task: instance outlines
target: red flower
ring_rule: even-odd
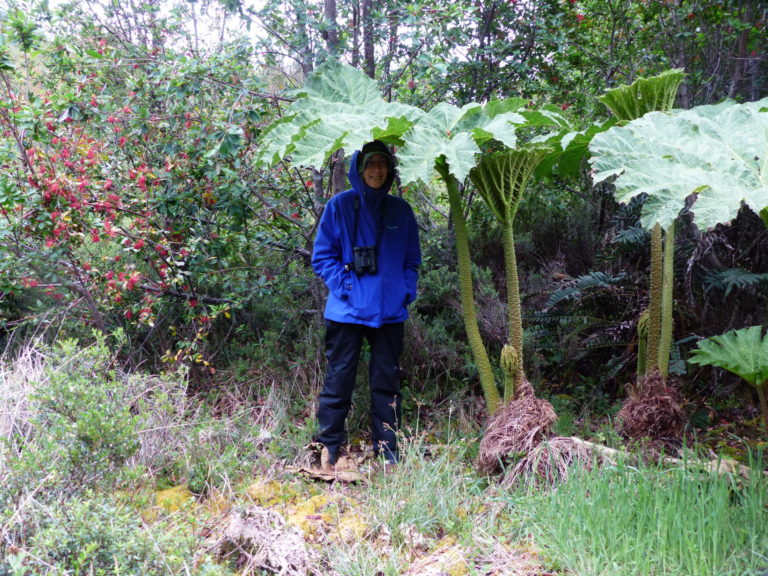
[[[126,285],[126,289],[128,290],[132,290],[140,280],[140,274],[136,273],[135,273],[127,280]]]
[[[582,14],[577,14],[576,17],[577,22],[581,23],[584,19],[586,17]]]

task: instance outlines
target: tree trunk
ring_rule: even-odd
[[[314,56],[309,34],[307,28],[306,15],[302,6],[299,5],[295,6],[296,11],[295,18],[297,28],[297,41],[295,47],[299,53],[299,60],[304,79],[310,75],[314,68]]]
[[[337,194],[345,189],[346,185],[346,181],[345,164],[344,160],[345,154],[343,149],[339,149],[331,156],[331,189],[333,194]]]
[[[352,6],[352,35],[351,58],[351,66],[358,69],[360,62],[360,10],[359,3],[355,2]]]
[[[363,40],[364,68],[365,73],[371,78],[375,77],[374,41],[374,27],[372,11],[372,0],[362,0],[362,18]]]
[[[728,95],[729,98],[736,98],[739,93],[739,88],[744,78],[748,57],[747,46],[751,28],[749,24],[752,18],[752,2],[748,0],[742,8],[741,21],[746,25],[739,35],[734,62],[734,68]]]
[[[391,87],[394,80],[391,79],[391,64],[395,57],[399,38],[399,16],[396,8],[391,8],[388,14],[388,20],[389,30],[387,52],[382,61],[382,79],[385,85],[389,86],[386,96],[388,101],[391,101]]]
[[[328,28],[323,32],[323,36],[326,42],[328,52],[331,56],[336,57],[339,51],[339,42],[337,16],[337,9],[336,0],[324,0],[324,15]]]

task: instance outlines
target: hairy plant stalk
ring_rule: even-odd
[[[505,261],[506,289],[508,317],[508,341],[502,351],[501,365],[505,372],[505,383],[504,398],[505,402],[513,398],[515,391],[524,380],[523,331],[520,292],[514,240],[514,220],[527,184],[535,168],[548,152],[548,148],[533,146],[484,155],[478,164],[470,172],[470,177],[487,205],[501,224],[503,237],[502,241]]]
[[[636,375],[638,384],[647,374],[647,362],[648,356],[647,352],[648,338],[649,309],[646,308],[641,314],[638,320],[637,333],[638,331],[638,341],[637,362]]]
[[[763,422],[764,430],[768,433],[768,401],[766,397],[766,390],[768,387],[768,381],[756,385],[756,389],[758,394],[758,398],[761,412],[763,418]]]
[[[644,372],[638,375],[638,380],[658,367],[659,344],[661,331],[661,295],[663,283],[663,242],[661,225],[657,223],[651,231],[651,262],[648,317],[646,355]]]
[[[521,304],[514,238],[513,225],[510,223],[504,226],[503,235],[503,244],[505,260],[505,265],[507,273],[506,285],[508,308],[509,336],[509,341],[521,354],[523,349],[523,334]]]
[[[669,365],[673,332],[673,300],[674,268],[675,226],[673,222],[668,228],[665,235],[663,257],[663,275],[661,295],[661,303],[660,326],[658,354],[658,366],[662,379],[666,382],[669,372]]]
[[[476,309],[474,300],[468,237],[462,208],[458,182],[456,178],[450,173],[446,164],[438,162],[436,166],[447,187],[450,209],[453,218],[459,278],[460,298],[467,337],[478,371],[481,385],[488,408],[489,414],[494,414],[500,403],[500,397],[497,389],[492,367],[479,330]]]
[[[503,226],[503,245],[505,261],[509,336],[509,342],[517,352],[519,361],[512,378],[505,382],[504,398],[506,402],[514,396],[514,391],[524,378],[523,363],[523,333],[521,304],[514,238],[513,223],[509,222]]]

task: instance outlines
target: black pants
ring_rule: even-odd
[[[386,324],[379,328],[373,328],[362,325],[326,321],[326,347],[327,369],[323,389],[320,395],[317,414],[319,433],[316,440],[328,448],[331,461],[335,462],[339,449],[346,441],[345,420],[350,409],[360,354],[364,337],[369,342],[371,350],[369,369],[370,403],[374,452],[383,454],[388,460],[397,460],[396,432],[399,426],[401,411],[399,358],[403,349],[404,323]]]

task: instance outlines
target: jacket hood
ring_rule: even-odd
[[[387,155],[389,159],[389,166],[391,167],[388,171],[386,182],[382,187],[374,189],[366,185],[359,170],[359,162],[363,161],[364,154],[362,150],[356,150],[352,155],[348,174],[348,178],[352,188],[357,192],[365,196],[369,194],[374,195],[383,195],[389,192],[395,178],[395,171],[396,161],[389,149],[382,145],[381,149],[376,149],[377,152]]]

